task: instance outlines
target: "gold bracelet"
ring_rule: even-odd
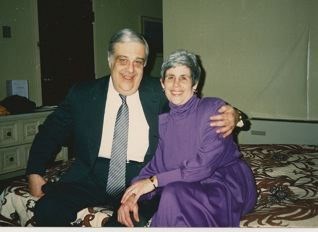
[[[149,179],[153,185],[154,187],[155,190],[157,188],[154,183],[155,179],[154,181],[154,176],[150,176],[152,177],[149,177]]]

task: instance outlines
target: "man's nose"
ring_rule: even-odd
[[[174,84],[174,86],[178,86],[179,84],[179,79],[178,78],[174,78],[173,86]]]
[[[128,68],[129,72],[133,72],[135,67],[134,66],[134,61],[130,61],[128,65]]]

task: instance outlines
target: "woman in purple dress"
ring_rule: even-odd
[[[159,206],[151,221],[151,227],[238,227],[242,216],[252,210],[256,201],[256,190],[254,178],[250,168],[244,161],[240,159],[241,154],[231,135],[225,138],[216,133],[216,129],[209,126],[209,115],[217,114],[217,109],[226,103],[218,98],[198,98],[195,93],[200,79],[201,69],[195,55],[183,50],[171,54],[161,67],[161,84],[170,103],[170,112],[160,115],[159,124],[159,142],[155,156],[141,171],[138,177],[134,179],[133,183],[126,191],[122,199],[122,205],[118,212],[118,221],[127,226],[133,226],[131,218],[127,212],[132,211],[134,220],[138,221],[138,206],[137,201],[148,200],[159,194],[160,198]]]

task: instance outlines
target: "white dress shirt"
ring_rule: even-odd
[[[146,120],[140,100],[139,95],[139,91],[138,91],[132,95],[127,96],[126,100],[129,110],[129,121],[128,138],[127,157],[127,161],[133,160],[131,161],[143,162],[147,150],[149,145],[149,126]],[[104,116],[102,136],[100,148],[99,153],[99,157],[107,158],[111,158],[111,153],[113,137],[114,130],[117,113],[122,101],[118,93],[113,86],[112,79],[110,78],[108,89],[107,97]]]

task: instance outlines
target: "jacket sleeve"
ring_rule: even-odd
[[[71,134],[72,122],[72,101],[76,99],[75,94],[75,87],[72,87],[65,99],[58,107],[54,112],[49,115],[43,124],[39,126],[39,131],[35,137],[31,147],[26,171],[26,175],[33,174],[38,174],[43,175],[47,166],[47,164],[55,159],[55,155],[59,152],[63,145],[65,145]]]

